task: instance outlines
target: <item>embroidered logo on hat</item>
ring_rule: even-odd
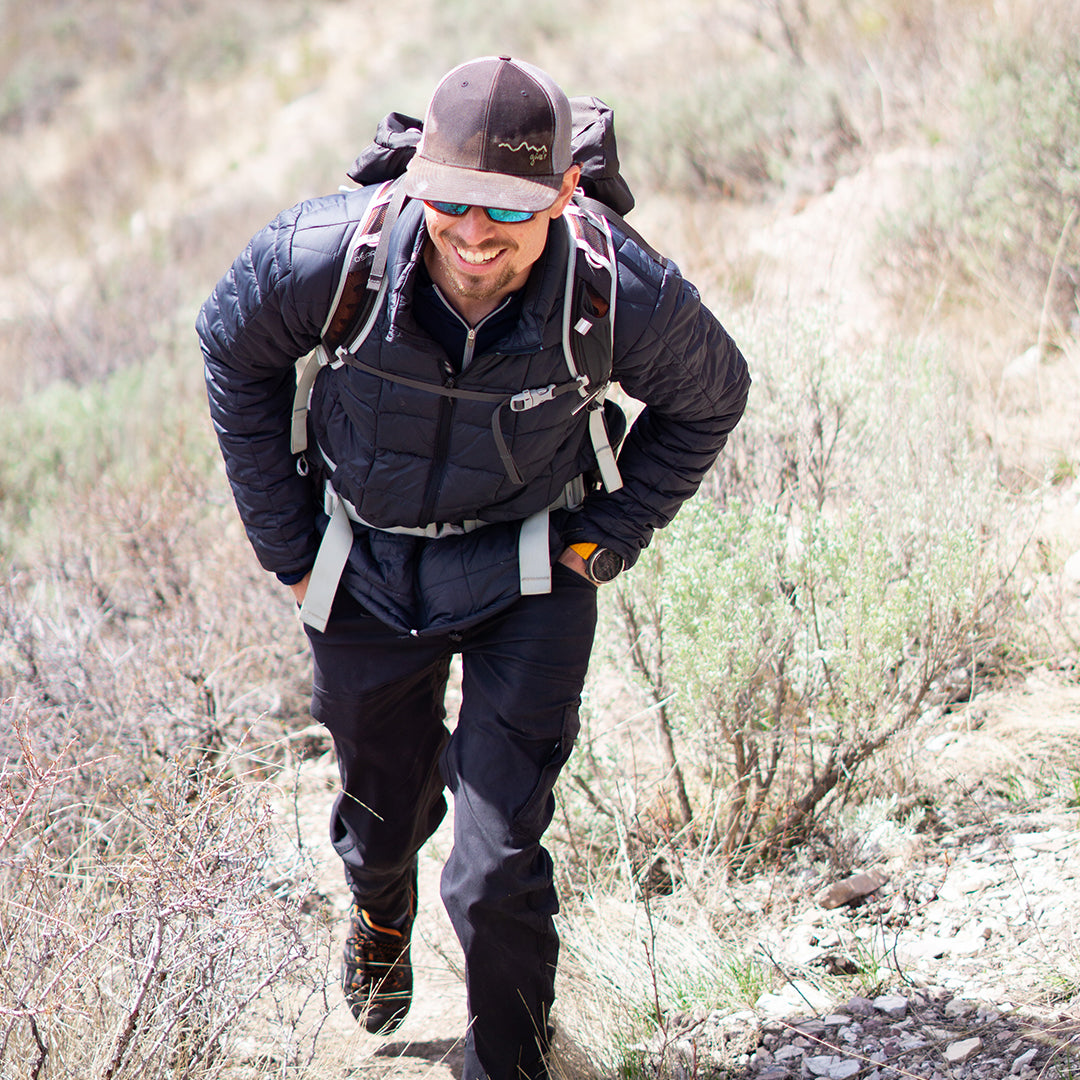
[[[530,64],[507,57],[484,57],[454,68],[438,85],[427,108],[422,138],[405,177],[405,191],[413,198],[535,211],[544,210],[554,202],[565,172],[571,165],[571,109],[566,95],[548,74]]]
[[[508,143],[498,143],[499,147],[507,149],[512,153],[516,153],[523,150],[529,151],[530,156],[530,164],[534,164],[538,161],[547,159],[549,149],[545,146],[533,146],[526,142],[522,142],[516,146],[512,146]]]

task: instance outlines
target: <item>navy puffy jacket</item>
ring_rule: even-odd
[[[403,631],[436,632],[467,624],[513,601],[518,594],[517,522],[550,502],[565,482],[594,464],[583,417],[570,418],[573,394],[499,422],[523,482],[512,484],[491,435],[491,405],[455,401],[344,367],[321,371],[311,396],[310,429],[333,470],[334,486],[380,529],[477,518],[494,523],[464,536],[427,539],[358,527],[343,585],[375,614]],[[299,474],[288,443],[297,361],[316,345],[330,309],[350,236],[373,191],[368,188],[302,203],[286,211],[255,236],[204,304],[198,319],[212,416],[241,518],[262,566],[287,578],[311,568],[325,521],[313,480]],[[639,552],[697,488],[742,414],[750,381],[745,362],[729,336],[670,261],[658,262],[615,228],[619,272],[612,379],[644,405],[619,454],[624,487],[613,493],[593,492],[577,513],[556,515],[550,544],[554,555],[567,543],[588,540],[613,548],[632,566]],[[458,385],[509,392],[566,380],[561,341],[566,238],[557,221],[526,287],[520,323],[491,356],[476,358]],[[411,318],[412,287],[425,236],[420,206],[408,203],[391,236],[388,301],[360,355],[365,363],[426,381],[440,381],[439,348]]]

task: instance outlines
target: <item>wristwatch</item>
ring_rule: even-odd
[[[585,575],[595,586],[611,582],[621,573],[625,566],[623,558],[611,549],[601,547],[593,543],[575,543],[569,547],[583,558],[586,564]]]

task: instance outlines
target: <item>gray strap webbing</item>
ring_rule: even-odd
[[[590,433],[603,485],[608,493],[618,490],[624,485],[618,468],[615,455],[611,447],[603,417],[603,408],[591,409],[589,416]]]
[[[570,207],[563,216],[570,240],[570,245],[565,286],[562,325],[563,349],[566,363],[571,375],[579,379],[583,405],[591,410],[589,420],[589,433],[605,490],[610,493],[622,488],[623,483],[608,436],[602,408],[608,386],[590,387],[586,378],[580,375],[574,357],[572,342],[572,333],[585,334],[593,328],[587,323],[572,326],[576,255],[579,247],[587,251],[586,257],[595,265],[601,256],[579,240],[577,232],[571,219],[575,209]],[[596,214],[594,223],[605,235],[609,256],[602,259],[609,276],[608,324],[611,337],[609,346],[613,352],[614,340],[615,306],[617,297],[617,265],[614,258],[614,242],[606,217]]]
[[[521,595],[534,595],[551,593],[551,566],[549,544],[549,509],[545,509],[525,518],[521,525],[518,549],[520,581]]]
[[[290,437],[290,449],[293,454],[303,453],[307,448],[307,418],[310,393],[321,367],[327,363],[326,352],[321,345],[308,357],[298,378],[294,398]]]
[[[346,513],[350,520],[367,528],[388,533],[436,539],[457,535],[465,535],[489,523],[479,519],[467,519],[460,523],[432,523],[425,527],[393,526],[381,527],[367,521],[360,515],[353,504],[334,490],[331,482],[325,484],[324,507],[326,513],[332,514],[339,504],[344,507]],[[323,456],[332,470],[333,466],[325,454]]]
[[[351,342],[345,343],[349,349],[355,349],[367,338],[379,314],[388,282],[385,274],[392,230],[406,199],[403,185],[389,182],[375,193],[368,208],[367,222],[386,200],[387,193],[392,191],[382,223],[365,287],[377,293],[364,323]],[[321,344],[309,356],[298,378],[294,398],[290,437],[290,449],[293,454],[303,453],[307,448],[307,416],[310,393],[321,367],[339,362],[329,356],[325,347]],[[372,235],[362,223],[355,230],[350,240],[334,297],[322,329],[323,336],[328,332],[342,298],[358,249],[369,243]]]
[[[377,292],[381,287],[388,259],[390,235],[406,199],[406,195],[403,184],[400,179],[395,181],[396,187],[387,209],[386,215],[380,231],[380,236],[374,255],[366,288]]]
[[[304,623],[321,632],[325,630],[334,598],[354,540],[352,525],[344,506],[339,498],[322,539],[300,611],[300,618]]]

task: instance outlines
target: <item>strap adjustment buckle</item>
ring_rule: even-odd
[[[528,389],[512,396],[509,401],[510,409],[516,412],[526,411],[535,407],[544,402],[552,400],[555,396],[556,384],[552,383],[546,387],[538,389]]]

